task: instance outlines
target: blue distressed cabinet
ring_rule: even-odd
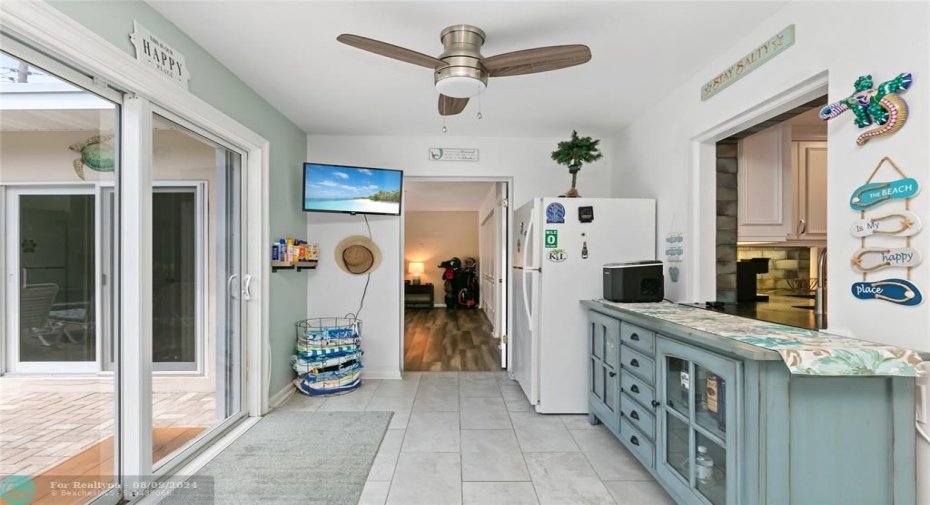
[[[737,467],[738,423],[735,407],[740,387],[740,362],[665,338],[659,337],[657,344],[658,349],[660,405],[658,428],[663,435],[658,439],[656,471],[668,486],[675,489],[680,496],[697,495],[713,505],[736,504]],[[699,465],[698,456],[703,454]]]
[[[589,317],[588,337],[590,362],[589,401],[591,413],[597,412],[597,416],[606,422],[614,424],[619,423],[620,409],[620,368],[619,359],[620,321],[597,313],[591,313]],[[594,421],[594,417],[589,418]]]
[[[825,505],[880,504],[913,505],[915,501],[914,377],[888,375],[862,375],[862,369],[828,376],[793,374],[779,353],[703,331],[685,324],[676,324],[597,301],[584,301],[589,310],[587,327],[589,351],[589,420],[603,423],[657,480],[677,503],[711,505]],[[707,319],[712,312],[699,311],[694,316]]]

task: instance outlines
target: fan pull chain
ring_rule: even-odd
[[[482,117],[481,108],[481,96],[479,93],[478,98],[478,102],[479,102],[477,115],[476,116],[478,120],[481,120],[483,116]]]
[[[442,99],[441,98],[442,110],[442,116],[443,120],[442,133],[446,133],[447,132],[446,123],[446,100]]]

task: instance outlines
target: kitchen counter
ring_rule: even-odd
[[[827,376],[920,376],[918,365],[924,360],[916,351],[779,324],[751,319],[690,306],[665,302],[625,304],[601,300],[583,300],[582,304],[588,308],[609,313],[613,312],[635,322],[638,318],[643,323],[661,330],[665,327],[679,335],[685,335],[697,344],[753,360],[783,360],[791,374]]]
[[[768,294],[768,301],[751,301],[731,303],[727,303],[720,307],[709,309],[732,315],[814,330],[826,327],[827,323],[826,315],[818,317],[814,315],[814,297],[803,297],[799,295],[786,295]],[[706,308],[704,304],[693,304],[697,308]]]

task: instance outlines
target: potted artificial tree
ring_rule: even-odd
[[[571,140],[559,142],[556,150],[552,152],[551,158],[559,164],[568,166],[569,172],[572,176],[571,189],[561,196],[570,197],[579,197],[576,187],[577,175],[584,163],[590,163],[603,158],[597,147],[599,140],[594,140],[590,137],[578,137],[577,131],[573,130]]]

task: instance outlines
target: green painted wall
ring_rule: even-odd
[[[306,218],[300,210],[301,186],[297,183],[307,151],[307,135],[179,29],[144,2],[134,1],[52,1],[48,3],[91,30],[131,56],[135,56],[129,37],[135,19],[184,54],[192,76],[189,82],[190,92],[270,141],[270,217],[272,238],[281,236],[304,237],[306,233]],[[294,339],[293,322],[306,317],[307,297],[307,274],[285,272],[271,275],[270,318],[272,369],[269,391],[273,394],[285,387],[294,375],[290,367],[290,357],[293,351]]]

